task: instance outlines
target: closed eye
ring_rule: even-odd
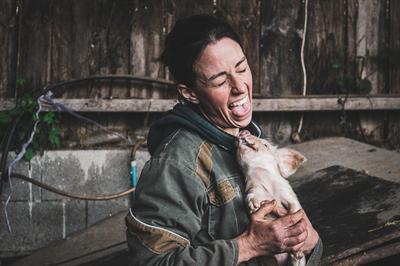
[[[224,82],[218,84],[217,86],[220,87],[225,84],[226,80],[222,81]]]

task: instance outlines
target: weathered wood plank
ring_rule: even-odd
[[[378,77],[378,68],[375,60],[371,60],[379,54],[379,29],[380,12],[381,8],[384,8],[384,1],[376,0],[370,0],[368,1],[358,1],[358,10],[356,38],[357,44],[357,57],[364,60],[364,67],[362,70],[360,78],[363,79],[368,79],[372,85],[372,89],[371,94],[375,94],[381,92],[381,88],[379,88]]]
[[[386,29],[380,27],[384,25],[380,21],[385,19],[382,16],[382,10],[386,9],[386,1],[374,0],[368,1],[358,1],[357,10],[356,32],[355,36],[356,46],[356,71],[355,75],[361,80],[368,80],[371,84],[372,87],[370,92],[363,90],[362,85],[358,88],[361,93],[377,94],[384,91],[384,81],[379,79],[380,74],[383,70],[379,66],[378,61],[380,51],[379,47],[381,32],[384,32]],[[372,114],[365,114],[359,117],[359,121],[360,127],[362,131],[361,134],[366,140],[372,141],[376,141],[383,138],[384,134],[384,120],[379,116]]]
[[[92,14],[88,30],[90,35],[89,68],[89,74],[118,74],[129,73],[130,43],[130,36],[131,28],[130,24],[132,15],[134,10],[134,6],[132,1],[123,1],[104,0],[92,2],[90,8]],[[100,93],[99,97],[125,97],[129,94],[127,88],[123,89],[123,84],[118,84],[121,88],[116,87],[115,90],[112,83],[107,84],[99,84]],[[114,94],[114,89],[116,93]]]
[[[52,62],[52,83],[90,76],[90,64],[93,63],[90,59],[91,47],[91,32],[90,19],[93,15],[91,13],[91,8],[92,1],[85,0],[83,1],[55,1],[53,4],[53,15]],[[91,96],[90,88],[93,83],[83,83],[78,85],[73,89],[65,91],[62,96],[66,98],[83,98]]]
[[[55,101],[63,104],[70,109],[81,112],[163,112],[171,109],[178,100],[172,99],[80,99],[55,99]],[[258,112],[283,111],[338,111],[342,110],[342,104],[339,103],[344,101],[344,96],[335,97],[333,96],[328,97],[318,96],[309,96],[305,97],[268,98],[253,99],[253,111]],[[400,96],[375,96],[367,97],[349,96],[344,104],[344,110],[400,110]],[[1,110],[9,109],[4,107],[13,106],[12,100],[4,99],[0,101]]]
[[[178,19],[184,18],[190,16],[200,14],[213,14],[214,8],[213,1],[207,0],[189,1],[191,0],[164,0],[163,3],[164,27],[164,35],[168,34],[172,29]],[[172,79],[168,70],[166,68],[165,78]]]
[[[301,67],[300,53],[301,47],[301,38],[298,33],[303,27],[302,17],[301,13],[303,9],[300,1],[293,1],[287,0],[281,1],[268,0],[261,1],[260,12],[260,55],[259,80],[260,88],[259,93],[263,96],[285,96],[295,94],[301,94],[303,78]],[[279,116],[279,118],[270,119],[266,116],[267,123],[270,136],[284,143],[290,140],[294,127],[298,122],[293,119],[293,116]]]
[[[342,109],[342,105],[338,103],[345,98],[343,97],[319,97],[310,96],[306,97],[296,97],[261,99],[253,99],[253,109],[256,111],[267,111],[271,110],[276,111],[327,111],[334,110],[338,111]],[[390,97],[381,97],[377,96],[369,97],[365,97],[349,96],[344,105],[344,110],[396,110],[400,108],[400,97],[388,96]]]
[[[297,31],[303,27],[302,22],[298,22],[301,16],[300,15],[302,8],[300,1],[295,1],[287,0],[281,1],[267,0],[261,2],[260,17],[261,28],[260,45],[260,94],[263,96],[273,96],[297,94],[301,94],[302,79],[300,57],[300,46],[301,40]]]
[[[307,94],[326,94],[345,93],[341,90],[340,81],[343,79],[346,61],[346,52],[347,47],[345,42],[346,10],[347,6],[345,5],[346,1],[309,1],[308,12],[308,20],[305,50],[305,63],[307,71]],[[304,19],[304,14],[302,16],[302,22]]]
[[[390,47],[388,56],[390,56],[389,63],[390,68],[389,71],[390,75],[389,76],[389,93],[396,94],[400,93],[400,1],[392,0],[390,2],[390,34],[389,32],[390,40]],[[400,151],[400,112],[394,112],[388,114],[387,138],[390,145]]]
[[[15,88],[15,66],[17,58],[16,56],[18,44],[17,41],[17,35],[18,25],[16,10],[16,0],[5,0],[0,2],[0,71],[0,97],[10,97],[15,96],[12,88]]]
[[[51,0],[43,0],[33,1],[26,0],[21,1],[20,10],[20,28],[19,49],[17,71],[17,76],[27,82],[23,89],[27,91],[34,89],[39,89],[48,84],[50,80],[51,68]]]
[[[194,15],[201,14],[212,14],[214,9],[213,2],[212,0],[200,0],[196,1],[186,0],[164,0],[164,5],[165,11],[167,15],[171,16],[172,21],[172,27],[175,22],[178,19]],[[172,28],[166,29],[171,30]]]
[[[389,32],[390,38],[390,54],[387,56],[390,56],[390,93],[400,93],[400,2],[395,0],[390,0],[390,17],[391,21],[390,26],[390,34]]]
[[[155,1],[135,1],[131,20],[130,51],[130,73],[137,75],[155,78],[165,78],[165,69],[159,59],[164,45],[165,34],[164,29],[163,4]],[[159,98],[168,97],[169,93],[164,90],[150,87],[148,88],[140,89],[134,86],[131,86],[129,96],[133,98]]]
[[[217,16],[222,16],[236,31],[241,39],[243,48],[249,65],[252,72],[253,80],[253,90],[255,94],[260,92],[259,86],[260,46],[260,1],[256,0],[241,1],[221,0],[217,2],[217,8],[216,12]]]

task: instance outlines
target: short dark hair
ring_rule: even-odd
[[[194,87],[196,78],[193,66],[195,62],[208,44],[216,42],[222,38],[226,37],[235,41],[241,46],[241,42],[239,37],[229,24],[222,20],[211,15],[197,15],[177,20],[172,30],[166,37],[165,48],[161,56],[162,61],[169,69],[173,78],[179,83],[190,87]]]

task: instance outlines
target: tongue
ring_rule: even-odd
[[[243,115],[247,114],[248,108],[245,107],[247,106],[245,103],[244,105],[236,106],[231,109],[231,113],[232,111],[233,115],[238,116],[245,116]]]

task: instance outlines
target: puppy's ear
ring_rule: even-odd
[[[197,96],[194,91],[185,85],[181,84],[178,84],[178,91],[181,96],[187,101],[195,104],[199,104],[199,100],[198,100]]]
[[[278,167],[281,174],[284,178],[287,178],[296,172],[300,165],[304,163],[307,159],[300,153],[299,152],[289,148],[281,148],[276,151],[276,155],[278,163]]]

